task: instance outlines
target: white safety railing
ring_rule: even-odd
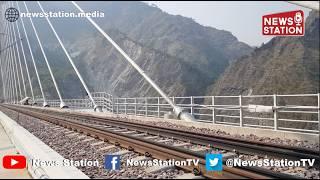
[[[103,110],[106,110],[110,112],[113,112],[113,105],[112,101],[113,97],[112,95],[104,92],[96,92],[92,93],[93,98],[98,106],[101,106]]]
[[[320,108],[320,94],[296,94],[292,95],[267,95],[237,96],[199,96],[177,97],[170,97],[172,101],[189,112],[200,122],[229,125],[243,127],[251,127],[277,130],[319,134]],[[172,107],[161,97],[148,97],[126,98],[113,97],[112,95],[104,92],[91,93],[97,105],[102,106],[104,110],[118,114],[123,114],[139,116],[154,117],[162,118],[166,116],[172,115]],[[65,103],[71,108],[84,109],[93,108],[92,104],[88,98],[84,99],[64,99]],[[50,107],[59,107],[59,100],[48,100]]]

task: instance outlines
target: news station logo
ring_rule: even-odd
[[[26,168],[26,157],[22,155],[7,155],[3,157],[2,162],[4,168],[7,169],[22,169]]]
[[[104,165],[105,169],[112,170],[120,170],[120,164],[121,164],[120,160],[120,156],[118,155],[107,155],[106,154],[105,159]]]
[[[282,36],[303,36],[305,32],[305,27],[304,12],[301,10],[295,10],[297,11],[292,11],[273,14],[265,15],[262,18],[262,31],[263,35]]]
[[[223,169],[223,158],[222,154],[206,154],[206,170],[209,171],[222,171]]]

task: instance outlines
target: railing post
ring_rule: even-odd
[[[148,115],[148,111],[147,98],[145,98],[145,114],[146,118]]]
[[[109,107],[111,111],[112,113],[113,111],[113,105],[112,98],[111,94],[108,94],[109,100],[108,98],[110,107]]]
[[[318,93],[318,129],[320,133],[320,93]]]
[[[105,107],[104,102],[104,96],[101,92],[100,99],[100,105],[103,107],[101,108]],[[107,110],[107,107],[106,108]]]
[[[125,114],[127,114],[127,102],[126,98],[124,98],[125,110]]]
[[[110,105],[111,105],[109,100],[109,96],[104,93],[103,94],[103,98],[102,96],[103,100],[103,106],[106,106],[107,111],[111,111],[110,108],[111,110]]]
[[[109,96],[107,96],[107,98],[105,93],[103,93],[103,106],[106,106],[107,111],[110,111],[110,105]]]
[[[173,95],[172,100],[173,101],[171,102],[176,103],[175,101],[175,97]],[[173,111],[174,113],[174,110]]]
[[[134,101],[135,103],[135,115],[137,115],[137,98],[133,99],[136,101]]]
[[[112,95],[110,95],[110,99],[111,103],[112,113],[114,113],[114,100]]]
[[[242,95],[239,95],[239,109],[240,123],[240,127],[243,127],[243,118],[242,103]]]
[[[119,114],[119,98],[117,98],[117,114]]]
[[[90,108],[90,102],[86,97],[85,102],[85,108],[88,109]]]
[[[193,106],[194,102],[194,98],[192,95],[190,98],[190,112],[193,116],[194,112]]]
[[[213,124],[215,124],[215,106],[214,108],[215,102],[215,96],[212,96],[212,107],[213,105],[212,110],[212,119],[213,117],[212,121],[213,119]]]
[[[277,96],[275,93],[273,96],[273,102],[274,110],[273,108],[274,120],[274,130],[277,130],[278,128],[278,121],[277,106]]]
[[[157,98],[158,102],[158,117],[160,117],[160,97]]]
[[[109,94],[107,94],[107,98],[104,99],[107,100],[108,107],[109,111],[113,112],[112,111],[112,106],[111,99],[111,95]],[[104,96],[106,97],[106,93]]]
[[[108,98],[110,97],[106,97],[104,93],[102,99],[103,97],[103,107],[106,107],[107,111],[111,111],[110,108],[110,103]]]

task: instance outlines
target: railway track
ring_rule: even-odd
[[[126,129],[134,130],[138,132],[145,132],[149,134],[158,135],[160,134],[164,136],[177,138],[182,140],[187,141],[193,142],[197,144],[206,145],[212,144],[217,148],[226,149],[224,150],[232,151],[236,150],[237,152],[255,155],[260,155],[262,156],[267,155],[270,157],[281,158],[294,159],[306,158],[315,159],[318,161],[320,160],[319,151],[314,150],[305,148],[270,144],[259,142],[246,141],[233,138],[210,135],[203,136],[202,134],[180,130],[172,128],[165,128],[156,126],[148,125],[137,123],[129,123],[125,121],[113,118],[104,118],[91,115],[81,114],[74,112],[73,113],[31,108],[27,108],[38,112],[50,114],[61,117],[66,118],[77,120],[84,122],[89,122],[95,124],[109,125],[112,127],[116,127]]]
[[[60,112],[51,110],[34,108],[22,106],[6,105],[1,106],[23,114],[27,115],[53,123],[103,140],[139,153],[159,159],[174,159],[178,160],[193,159],[200,159],[200,165],[196,167],[180,167],[187,171],[190,171],[208,178],[295,178],[295,176],[275,172],[267,169],[250,167],[238,168],[223,167],[223,173],[219,174],[205,171],[205,152],[201,151],[195,151],[170,144],[165,143],[165,139],[162,141],[154,141],[152,137],[159,137],[159,135],[166,137],[171,137],[183,141],[187,141],[191,144],[200,144],[205,145],[210,144],[214,144],[215,148],[226,149],[230,151],[236,151],[240,153],[259,154],[267,154],[271,156],[291,159],[304,158],[314,158],[319,163],[319,153],[308,149],[271,145],[260,143],[254,144],[248,141],[240,141],[236,139],[211,136],[204,136],[200,134],[182,131],[177,129],[163,128],[135,123],[130,123],[116,119],[96,117],[92,115],[85,115],[76,113]]]

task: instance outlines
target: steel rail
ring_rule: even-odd
[[[221,148],[226,149],[231,151],[236,149],[239,153],[246,153],[250,152],[253,154],[266,155],[266,154],[272,157],[288,158],[292,159],[307,158],[313,158],[320,162],[319,151],[314,150],[305,148],[299,147],[280,145],[268,143],[258,142],[260,141],[241,140],[236,138],[228,137],[224,137],[213,135],[209,135],[203,136],[203,134],[188,131],[167,127],[166,128],[162,127],[131,122],[120,120],[116,118],[109,117],[105,118],[81,113],[55,111],[53,115],[58,115],[61,117],[67,117],[80,120],[91,120],[129,129],[140,131],[148,131],[149,133],[165,135],[169,137],[175,137],[182,140],[188,141],[190,140],[199,144],[207,145],[210,144],[214,144],[216,148]],[[46,110],[38,109],[38,111],[49,113],[52,113],[52,110]]]
[[[229,137],[225,137],[207,134],[205,137],[203,134],[167,127],[166,128],[157,126],[149,125],[121,120],[116,118],[108,117],[99,117],[82,113],[54,111],[55,110],[33,108],[27,107],[21,107],[30,110],[67,118],[88,121],[88,120],[115,126],[143,132],[148,131],[148,133],[156,135],[159,134],[169,137],[174,137],[181,140],[194,142],[196,144],[200,144],[204,145],[213,144],[217,148],[225,149],[231,151],[235,150],[240,153],[246,153],[263,156],[266,155],[277,158],[284,158],[293,159],[297,160],[301,158],[305,158],[316,159],[316,163],[320,163],[319,151],[311,149],[299,147],[289,146],[267,143],[260,142],[258,141],[242,140],[235,138]]]
[[[195,166],[183,167],[179,167],[187,171],[196,172],[204,177],[213,179],[220,178],[230,178],[234,179],[245,178],[259,179],[274,178],[297,178],[290,175],[274,172],[266,169],[258,168],[231,168],[224,165],[222,173],[213,173],[205,170],[205,157],[203,154],[195,152],[181,148],[171,146],[149,140],[120,133],[109,130],[103,129],[98,127],[88,126],[88,124],[81,123],[81,122],[68,119],[50,114],[48,114],[46,109],[42,112],[38,112],[31,109],[25,108],[21,108],[21,106],[5,105],[6,106],[2,106],[14,111],[46,121],[58,125],[71,129],[75,131],[89,135],[95,138],[103,140],[111,143],[148,156],[149,155],[154,158],[163,159],[169,159],[169,158],[178,160],[193,159],[199,159],[200,165],[196,167]]]

